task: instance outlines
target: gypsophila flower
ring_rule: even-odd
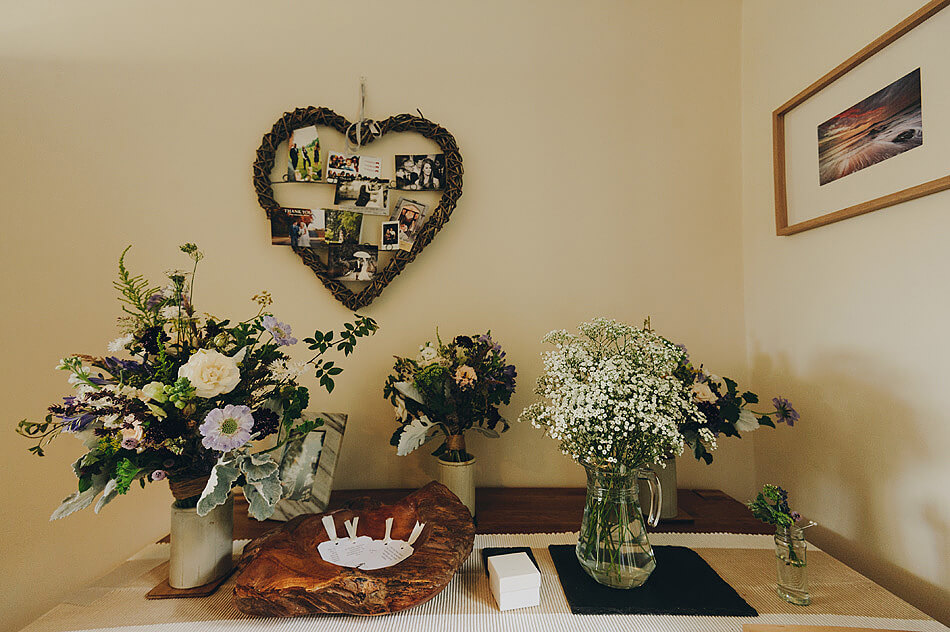
[[[290,325],[280,322],[272,315],[268,315],[263,318],[262,324],[266,331],[272,335],[276,343],[281,346],[290,346],[295,344],[299,341],[291,335],[292,331]]]
[[[130,333],[115,339],[108,344],[108,351],[111,353],[118,353],[126,349],[126,347],[134,341],[134,336]]]
[[[203,438],[202,445],[206,448],[222,452],[226,452],[242,446],[250,440],[250,431],[254,424],[254,420],[250,408],[242,405],[229,405],[211,410],[206,416],[199,430]]]

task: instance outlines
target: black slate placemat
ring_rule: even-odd
[[[573,614],[651,614],[717,616],[758,616],[757,612],[695,552],[685,547],[671,546],[653,547],[657,567],[643,586],[627,590],[609,588],[598,583],[583,570],[575,557],[575,545],[549,545],[549,551],[553,560],[563,589]]]

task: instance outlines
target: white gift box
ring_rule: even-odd
[[[491,590],[500,610],[504,611],[512,609],[536,606],[540,604],[540,573],[531,560],[524,552],[513,553],[488,557],[488,566]]]

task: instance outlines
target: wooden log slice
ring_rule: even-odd
[[[469,510],[445,486],[433,481],[394,504],[299,516],[247,544],[239,564],[234,594],[237,607],[247,614],[284,617],[318,614],[343,614],[376,615],[400,611],[425,602],[442,591],[472,551],[475,531]],[[384,538],[386,518],[393,517],[392,538],[406,540],[417,520],[426,525],[409,558],[391,567],[368,571],[334,565],[323,560],[316,549],[320,543],[329,540],[321,518],[333,516],[338,536],[346,537],[344,522],[359,515],[358,533],[377,539]]]

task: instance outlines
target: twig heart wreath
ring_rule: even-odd
[[[410,251],[394,251],[394,256],[383,270],[375,274],[373,280],[359,292],[353,292],[342,282],[329,278],[327,266],[315,250],[293,246],[294,251],[339,301],[353,311],[369,305],[402,270],[419,255],[449,219],[462,192],[462,159],[454,137],[446,129],[422,116],[406,114],[396,115],[377,123],[367,119],[355,124],[328,108],[310,106],[285,113],[262,139],[253,167],[253,181],[259,203],[269,217],[281,208],[275,199],[270,177],[275,161],[277,147],[289,139],[294,130],[311,126],[330,127],[343,134],[348,141],[358,146],[365,146],[389,132],[415,132],[436,142],[445,156],[445,184],[440,202],[418,234]]]

